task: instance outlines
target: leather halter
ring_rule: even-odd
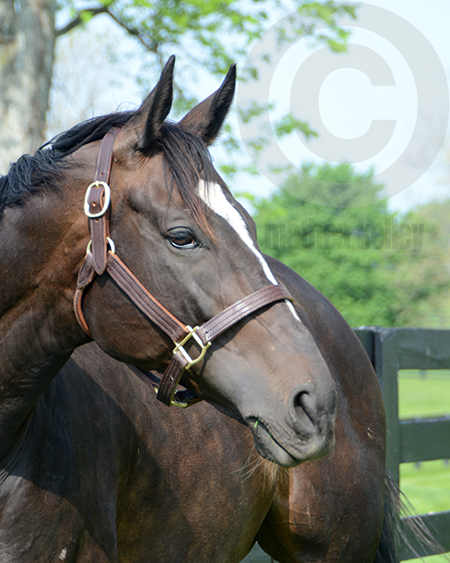
[[[92,337],[82,310],[82,299],[84,290],[90,285],[96,276],[107,273],[141,311],[167,335],[171,338],[175,345],[172,358],[161,379],[151,373],[134,366],[129,366],[139,377],[154,386],[159,400],[168,405],[173,404],[184,408],[202,399],[186,390],[177,392],[177,387],[184,371],[203,359],[212,341],[238,322],[254,312],[272,303],[283,300],[293,300],[287,289],[281,285],[265,286],[227,308],[201,326],[192,328],[181,322],[173,315],[152,295],[145,288],[115,253],[114,243],[109,236],[110,210],[111,192],[108,184],[112,163],[112,153],[115,138],[120,129],[114,127],[103,138],[98,155],[94,182],[87,189],[85,199],[85,212],[88,218],[91,238],[83,264],[79,272],[74,299],[74,309],[77,320],[85,332]],[[200,350],[199,356],[193,360],[185,349],[185,345],[192,338]]]

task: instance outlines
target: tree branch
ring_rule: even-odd
[[[82,14],[88,14],[92,17],[104,13],[108,13],[108,6],[102,6],[100,7],[86,8],[79,11],[76,17],[62,28],[56,30],[56,38],[67,33],[85,21]]]
[[[108,15],[120,26],[132,36],[137,38],[146,49],[151,52],[157,53],[159,44],[158,42],[152,40],[148,41],[145,41],[139,30],[135,27],[129,25],[115,16],[111,11],[107,11]]]
[[[138,39],[145,49],[151,52],[157,53],[159,44],[158,42],[151,40],[146,40],[139,30],[139,29],[130,25],[119,18],[112,12],[109,9],[115,0],[111,0],[106,4],[99,7],[86,8],[79,11],[76,17],[62,28],[56,31],[56,38],[67,33],[87,20],[83,18],[83,14],[89,15],[91,18],[101,14],[107,14],[121,27],[130,35]]]

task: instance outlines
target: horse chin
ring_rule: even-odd
[[[280,444],[274,439],[269,430],[264,423],[260,421],[253,423],[251,427],[254,439],[255,447],[259,454],[264,458],[283,467],[289,468],[294,467],[300,464],[302,460],[295,457],[290,453]]]
[[[328,454],[334,448],[334,437],[327,441],[310,439],[307,443],[303,443],[301,448],[297,446],[288,449],[279,443],[264,423],[259,420],[253,422],[250,426],[252,431],[256,450],[264,458],[283,467],[290,468],[295,467],[301,463],[310,460],[319,458]]]
[[[301,463],[301,461],[294,458],[282,447],[275,443],[271,445],[269,450],[264,444],[262,444],[259,442],[255,442],[255,447],[258,453],[265,459],[279,466],[286,468],[291,468],[295,467]]]

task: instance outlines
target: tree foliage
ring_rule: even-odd
[[[153,84],[168,56],[172,54],[179,55],[176,77],[176,99],[175,108],[181,115],[196,102],[194,82],[213,74],[223,76],[231,63],[244,61],[250,45],[262,36],[267,27],[285,20],[285,16],[290,13],[290,23],[278,28],[280,43],[304,36],[326,44],[335,51],[345,49],[347,33],[340,25],[340,18],[347,14],[354,16],[355,7],[330,0],[312,2],[297,0],[61,0],[3,0],[0,7],[0,83],[7,85],[6,102],[2,103],[0,88],[0,116],[9,133],[4,128],[0,134],[0,147],[3,151],[9,150],[8,159],[19,149],[17,156],[26,151],[34,151],[42,141],[51,80],[54,44],[58,38],[83,27],[90,33],[92,29],[92,21],[102,17],[112,22],[140,45],[141,51],[134,54],[144,61],[142,76],[146,76],[146,86]],[[30,27],[30,15],[43,12],[45,6],[50,15],[45,25],[33,24],[33,40],[28,42],[26,30]],[[43,69],[38,60],[31,66],[26,61],[42,47],[47,46],[45,80],[39,79]],[[295,129],[308,131],[305,123],[285,121],[278,130],[281,135],[290,133]],[[237,150],[236,134],[228,127],[223,143],[227,150]],[[36,88],[32,101],[28,95],[29,84],[33,84]],[[255,67],[245,79],[256,79],[258,72]],[[27,111],[36,98],[39,111]],[[29,136],[31,122],[37,135]],[[19,141],[15,142],[10,132],[15,130]],[[10,49],[14,56],[4,56]]]
[[[306,163],[298,174],[290,176],[279,191],[267,199],[253,202],[260,246],[263,251],[279,259],[295,270],[329,298],[352,326],[370,325],[393,326],[407,325],[419,320],[421,307],[428,299],[450,288],[450,276],[442,268],[442,249],[434,243],[437,233],[432,221],[424,215],[410,214],[401,218],[389,209],[386,201],[379,197],[382,187],[374,181],[372,171],[359,173],[349,164],[314,166]],[[368,198],[376,202],[367,205]]]
[[[427,235],[424,241],[424,252],[423,261],[429,263],[436,260],[435,274],[441,280],[447,280],[447,288],[443,291],[431,292],[427,298],[420,301],[411,313],[408,319],[409,326],[417,326],[441,328],[450,328],[450,288],[448,288],[448,280],[450,280],[450,200],[434,201],[418,207],[408,214],[409,220],[418,224],[422,223],[428,226]],[[422,279],[426,274],[426,269],[421,267]]]

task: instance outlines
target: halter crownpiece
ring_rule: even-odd
[[[74,299],[74,309],[77,320],[85,332],[92,338],[82,310],[82,299],[84,290],[90,285],[97,275],[108,274],[138,308],[167,335],[175,342],[171,360],[161,379],[149,372],[130,366],[137,375],[156,388],[157,398],[168,406],[173,405],[184,407],[188,406],[202,399],[188,391],[176,391],[183,373],[203,359],[212,341],[238,322],[254,312],[274,302],[293,299],[288,290],[282,285],[265,286],[230,306],[201,326],[192,327],[181,322],[164,307],[139,281],[115,253],[115,246],[109,235],[111,190],[108,184],[112,162],[112,150],[119,128],[113,128],[103,138],[97,159],[95,180],[86,190],[84,209],[88,218],[91,237],[83,264],[79,272]],[[184,347],[192,339],[201,351],[196,358],[192,358]]]

